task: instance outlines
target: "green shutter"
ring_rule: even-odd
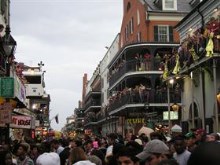
[[[0,96],[2,97],[9,98],[13,98],[14,96],[14,78],[8,77],[3,77],[5,78],[0,78]]]
[[[173,27],[171,26],[169,26],[169,42],[173,42]]]
[[[154,26],[154,41],[157,42],[158,42],[158,26]]]

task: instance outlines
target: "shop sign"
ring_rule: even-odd
[[[0,96],[2,97],[9,98],[13,98],[14,96],[14,78],[8,77],[3,77],[1,78],[0,79]]]
[[[12,124],[11,122],[10,127],[15,128],[22,128],[31,129],[32,119],[30,116],[23,116],[19,115],[17,116],[12,116]]]
[[[132,124],[144,124],[145,123],[145,119],[143,118],[128,118],[127,121],[127,123]]]
[[[0,123],[5,123],[3,124],[10,123],[11,123],[11,110],[9,109],[5,110],[0,110]]]

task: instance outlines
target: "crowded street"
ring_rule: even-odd
[[[0,165],[220,165],[220,73],[220,0],[214,0],[85,0],[0,0]]]

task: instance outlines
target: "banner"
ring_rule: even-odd
[[[19,115],[15,116],[12,116],[12,123],[10,125],[11,128],[22,128],[31,129],[32,119],[30,116],[24,116]]]

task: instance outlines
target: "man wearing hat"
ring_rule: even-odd
[[[30,150],[30,145],[27,143],[20,143],[17,151],[18,161],[18,165],[34,165],[34,163],[32,159],[28,156],[28,154]]]
[[[144,149],[141,153],[137,154],[136,157],[142,162],[148,163],[148,165],[156,165],[161,161],[165,159],[169,159],[167,158],[167,154],[169,154],[169,149],[167,145],[162,141],[157,139],[155,139],[147,143]]]
[[[175,124],[171,129],[172,136],[173,138],[177,136],[182,135],[182,129],[179,125]]]

